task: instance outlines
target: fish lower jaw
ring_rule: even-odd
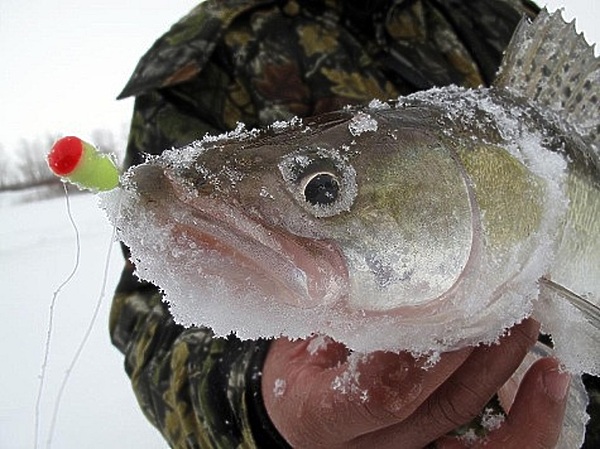
[[[172,228],[176,240],[182,236],[187,240],[192,242],[197,255],[190,258],[190,262],[197,265],[197,271],[206,276],[215,276],[232,285],[240,292],[249,288],[268,301],[273,301],[302,309],[308,309],[337,301],[347,294],[347,271],[342,258],[333,245],[328,243],[285,234],[256,223],[249,234],[242,229],[233,227],[229,223],[207,224],[207,227],[179,223]]]

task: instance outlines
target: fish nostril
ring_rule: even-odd
[[[194,181],[194,188],[197,193],[203,195],[208,195],[214,192],[214,187],[212,183],[208,182],[206,178],[202,177],[198,178]]]

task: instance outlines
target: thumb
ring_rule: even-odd
[[[543,358],[534,363],[525,376],[519,388],[517,395],[506,420],[498,429],[491,432],[477,444],[467,442],[455,437],[443,437],[436,442],[436,449],[463,449],[467,448],[504,449],[519,449],[525,447],[531,449],[550,449],[556,446],[560,437],[571,377],[569,373],[561,371],[558,360],[551,358]]]

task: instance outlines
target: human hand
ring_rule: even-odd
[[[271,347],[263,368],[262,388],[265,405],[272,421],[284,438],[295,448],[423,448],[430,444],[439,449],[452,449],[475,447],[455,437],[446,436],[449,432],[471,421],[510,377],[537,339],[539,325],[531,319],[514,327],[497,345],[468,348],[443,354],[435,365],[425,370],[426,360],[415,359],[407,353],[399,354],[376,352],[363,359],[349,357],[345,347],[332,341],[315,351],[311,339],[292,342],[286,339],[276,340]],[[528,370],[505,422],[486,436],[485,449],[551,448],[556,445],[562,424],[570,375],[559,372],[557,360],[546,358],[538,361]]]

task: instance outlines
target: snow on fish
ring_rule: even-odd
[[[533,23],[522,22],[509,47],[495,84],[491,88],[469,89],[454,87],[435,88],[387,103],[375,101],[365,108],[351,108],[313,118],[277,123],[265,130],[236,130],[220,136],[207,137],[183,148],[169,150],[131,169],[123,176],[120,188],[102,194],[104,205],[122,240],[130,247],[139,277],[160,286],[176,320],[186,326],[209,325],[217,335],[237,334],[241,338],[278,337],[302,338],[315,334],[327,335],[360,352],[388,350],[430,355],[471,345],[493,343],[513,325],[533,315],[553,337],[557,354],[571,372],[600,374],[599,330],[600,276],[600,150],[599,133],[600,62],[572,24],[544,10]]]

